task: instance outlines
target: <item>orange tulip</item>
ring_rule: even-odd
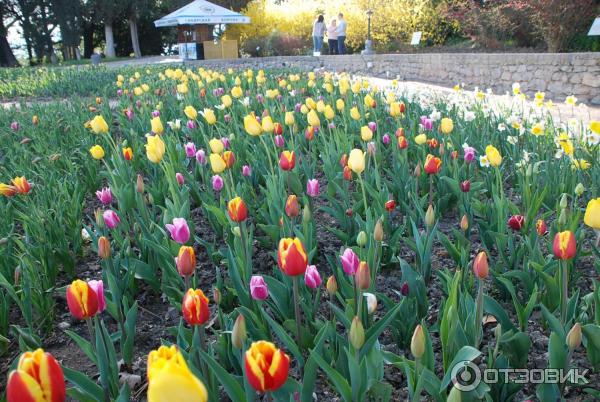
[[[228,168],[230,168],[234,165],[235,161],[235,156],[233,152],[231,151],[225,151],[222,156],[223,160],[224,160],[227,167]]]
[[[356,272],[355,277],[356,284],[358,288],[362,290],[366,290],[370,287],[371,277],[370,270],[368,265],[366,261],[361,261]]]
[[[176,259],[176,264],[179,274],[184,277],[192,275],[195,269],[196,263],[196,259],[195,252],[193,248],[189,246],[181,246],[178,253],[178,257]]]
[[[424,169],[427,174],[436,174],[440,171],[441,167],[441,159],[430,154],[428,154],[425,161],[424,165]]]
[[[286,275],[293,276],[302,275],[306,270],[308,261],[306,252],[302,243],[298,238],[284,238],[280,240],[278,248],[278,263],[279,267]]]
[[[123,155],[125,159],[125,160],[130,161],[133,159],[133,152],[131,147],[127,147],[122,149]]]
[[[483,280],[487,278],[489,273],[489,268],[486,251],[482,251],[477,254],[473,263],[473,270],[475,274],[478,278]]]
[[[4,183],[0,183],[0,195],[7,196],[5,197],[10,197],[14,196],[17,192],[17,188],[15,186],[6,184]]]
[[[288,150],[281,152],[279,163],[280,166],[282,170],[288,171],[294,169],[295,165],[296,159],[294,151],[286,151]]]
[[[111,254],[111,249],[110,242],[105,236],[101,236],[98,240],[97,244],[98,252],[98,256],[102,259],[106,259],[110,258]]]
[[[352,171],[349,166],[345,166],[343,170],[343,176],[344,180],[348,181],[352,180]]]
[[[13,186],[17,189],[17,193],[24,194],[30,193],[29,192],[31,187],[30,184],[24,176],[20,176],[22,177],[15,177],[12,181]]]
[[[297,196],[292,194],[293,195],[289,195],[286,201],[285,208],[286,215],[291,218],[298,216],[299,212],[299,205],[298,201]]]
[[[93,317],[98,311],[98,305],[99,303],[97,295],[94,290],[90,287],[88,283],[81,280],[74,280],[71,285],[68,286],[66,293],[68,306],[71,313],[76,319],[84,320]]]
[[[208,299],[200,289],[189,289],[184,296],[182,303],[182,312],[184,320],[190,325],[201,325],[207,322],[210,315],[210,311],[208,305]]]
[[[265,341],[253,342],[245,354],[245,362],[246,374],[249,384],[256,390],[263,393],[276,391],[285,383],[288,377],[289,366],[290,360],[289,356],[279,349],[272,343]]]
[[[401,149],[405,149],[408,147],[408,143],[407,139],[403,136],[399,136],[398,138],[397,136],[398,148]]]
[[[228,202],[228,214],[232,221],[239,223],[245,221],[247,218],[248,213],[246,205],[240,197],[236,197]]]
[[[553,243],[553,251],[556,258],[563,260],[568,260],[573,258],[576,254],[576,241],[573,232],[569,231],[564,231],[556,234]]]
[[[22,354],[20,358],[16,369],[9,374],[6,392],[7,402],[61,402],[65,401],[66,395],[66,390],[63,372],[60,366],[56,360],[50,353],[46,352],[42,349],[38,349],[32,352],[29,351]]]

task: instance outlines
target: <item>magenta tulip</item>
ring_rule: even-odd
[[[269,293],[268,291],[268,287],[262,276],[258,275],[251,276],[250,285],[250,291],[251,295],[254,300],[264,300],[268,297]]]
[[[305,283],[309,288],[314,289],[315,289],[321,285],[322,281],[321,277],[315,265],[311,265],[309,266],[308,266],[305,272]]]
[[[201,149],[197,151],[195,155],[196,159],[199,164],[204,165],[207,163],[205,151]]]
[[[242,172],[243,176],[248,177],[251,175],[252,171],[250,166],[248,165],[244,165],[242,168]]]
[[[103,218],[104,222],[109,229],[113,229],[120,223],[120,219],[116,212],[112,210],[105,210],[103,214]]]
[[[92,280],[87,283],[90,287],[96,294],[98,301],[98,311],[96,312],[100,313],[105,310],[106,306],[106,302],[104,292],[103,281],[101,280]]]
[[[178,243],[183,244],[187,243],[190,237],[190,233],[188,225],[184,218],[174,218],[171,224],[167,224],[165,225],[167,229],[170,233],[172,239]]]
[[[320,193],[320,189],[318,180],[316,179],[309,179],[307,183],[307,189],[306,191],[309,196],[315,198],[313,197],[318,197]]]
[[[193,142],[189,142],[185,144],[184,149],[185,147],[186,156],[189,158],[193,158],[196,154],[196,147],[194,143]]]
[[[344,252],[341,257],[342,266],[344,271],[347,275],[354,275],[360,263],[360,259],[354,252],[351,248],[346,248]]]
[[[109,205],[112,203],[113,199],[111,189],[108,187],[106,187],[99,191],[96,191],[96,195],[100,202],[104,205]]]

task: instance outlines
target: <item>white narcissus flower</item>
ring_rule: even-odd
[[[474,120],[475,118],[475,113],[471,111],[466,111],[464,115],[464,120],[468,122],[470,122]]]
[[[374,294],[365,292],[363,295],[365,297],[367,305],[368,313],[372,314],[376,311],[377,307],[377,299],[375,295]]]
[[[514,136],[509,136],[508,135],[507,140],[511,145],[516,145],[518,142],[518,137]]]
[[[480,166],[483,167],[489,167],[490,165],[490,163],[487,157],[488,156],[482,155],[484,156],[480,156],[479,161],[480,159]]]
[[[586,141],[589,146],[594,146],[600,144],[600,134],[592,133],[591,133],[586,136]]]
[[[502,132],[506,130],[506,125],[504,123],[500,123],[499,125],[498,123],[498,131]]]
[[[429,116],[430,119],[434,121],[436,121],[440,119],[441,117],[441,112],[438,111],[434,109]]]

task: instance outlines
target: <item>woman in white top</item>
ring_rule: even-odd
[[[338,49],[337,23],[336,19],[333,19],[330,24],[327,28],[328,43],[329,53],[330,55],[339,54]]]
[[[319,15],[315,21],[313,25],[313,29],[312,36],[313,34],[314,54],[320,54],[323,42],[323,39],[325,31],[325,26],[324,19],[323,15]]]

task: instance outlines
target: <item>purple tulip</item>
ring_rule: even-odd
[[[401,286],[401,294],[404,296],[408,296],[409,294],[409,287],[408,282],[405,281]]]
[[[187,127],[190,129],[195,129],[197,126],[196,122],[193,120],[188,120],[187,123]]]
[[[375,133],[377,129],[377,123],[372,121],[368,123],[368,126],[370,130],[374,133]]]
[[[158,117],[160,116],[160,112],[159,110],[155,110],[152,112],[152,116],[153,118]]]
[[[228,123],[231,121],[231,115],[229,114],[225,114],[224,116],[224,120],[227,124]]]
[[[316,179],[311,179],[307,181],[307,187],[306,191],[309,196],[315,198],[313,197],[318,197],[320,193],[320,189],[318,180]]]
[[[328,124],[329,129],[334,129],[336,128],[335,123],[331,122]]]
[[[299,113],[301,110],[302,105],[301,103],[297,103],[295,106],[295,112]]]
[[[274,139],[275,145],[279,148],[283,148],[285,144],[285,143],[284,139],[282,135],[276,135]]]
[[[117,92],[117,96],[121,96],[123,95],[123,91],[122,89],[118,89]]]
[[[224,183],[222,178],[218,175],[214,175],[213,177],[212,175],[212,182],[213,190],[218,192],[219,190],[220,192],[223,187]]]
[[[142,104],[143,103],[139,100],[138,99],[135,103],[135,104],[138,109],[141,108]],[[131,92],[130,95],[132,95]]]
[[[250,166],[248,165],[244,165],[242,168],[242,172],[243,176],[248,177],[251,175],[252,171]]]
[[[229,149],[230,147],[230,141],[228,137],[223,137],[220,139],[225,149]]]
[[[250,292],[253,299],[261,301],[266,299],[269,296],[268,287],[262,276],[258,275],[251,276],[250,285]]]
[[[195,155],[196,159],[199,164],[204,165],[207,163],[205,152],[205,151],[201,149],[197,151]]]
[[[111,204],[113,199],[112,194],[112,193],[109,187],[104,187],[106,188],[102,188],[102,190],[98,191],[96,191],[96,195],[99,200],[103,205],[107,205]]]
[[[93,290],[97,297],[98,301],[98,313],[99,313],[103,312],[106,308],[106,302],[104,292],[103,281],[101,280],[90,280],[92,281],[88,281],[88,284],[92,290]]]
[[[344,252],[341,257],[342,266],[344,271],[347,275],[354,275],[360,263],[359,257],[357,256],[351,248],[346,248]]]
[[[386,145],[388,145],[390,142],[390,138],[389,134],[384,134],[382,138],[383,143]]]
[[[165,226],[170,233],[172,240],[180,244],[184,244],[187,243],[190,237],[190,233],[188,225],[184,218],[174,218],[171,224],[166,224]]]
[[[367,151],[369,155],[374,156],[376,152],[376,144],[372,141],[367,144]]]
[[[20,126],[19,127],[19,123],[17,121],[13,121],[10,125],[10,128],[14,131],[18,131]]]
[[[184,176],[181,173],[177,172],[176,175],[176,179],[179,185],[182,186],[185,182]]]
[[[305,283],[309,288],[314,289],[315,289],[321,285],[322,281],[321,277],[315,265],[311,265],[309,266],[308,266],[305,272]]]
[[[120,223],[120,219],[118,215],[114,211],[109,209],[109,210],[104,211],[103,216],[103,218],[104,222],[109,229],[113,229]]]
[[[257,101],[260,103],[262,103],[264,100],[264,98],[262,94],[258,94],[256,97]]]
[[[473,147],[467,146],[463,148],[464,152],[464,160],[468,163],[470,163],[474,160],[476,151]]]
[[[184,147],[185,151],[188,158],[193,158],[196,154],[196,147],[194,143],[193,142],[189,142],[184,145]]]
[[[424,130],[429,131],[431,131],[433,128],[433,120],[429,118],[426,116],[421,116],[420,121],[420,123]]]

